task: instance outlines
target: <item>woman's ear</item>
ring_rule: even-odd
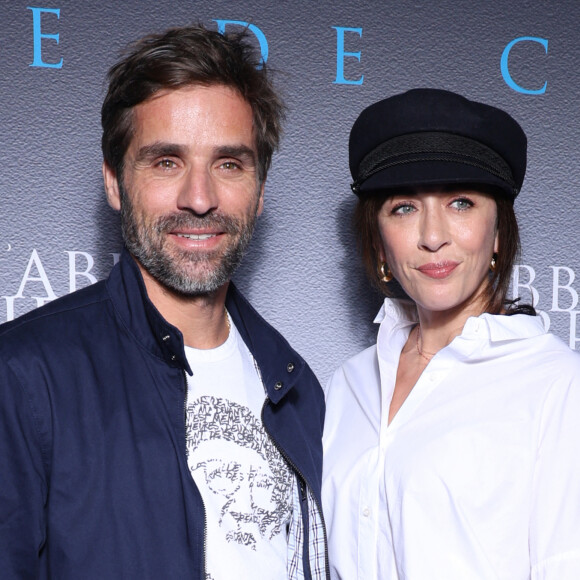
[[[386,262],[386,259],[384,249],[382,244],[374,244],[373,247],[378,257],[380,262],[382,263]]]

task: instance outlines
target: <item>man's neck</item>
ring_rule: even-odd
[[[183,336],[185,345],[191,347],[199,349],[211,349],[223,344],[229,335],[229,326],[225,309],[225,300],[227,292],[228,282],[215,291],[204,295],[189,297],[174,292],[161,284],[155,279],[137,262],[143,277],[148,296],[165,320],[180,330]]]

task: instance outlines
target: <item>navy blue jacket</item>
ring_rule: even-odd
[[[0,327],[0,578],[6,579],[49,578],[61,580],[120,579],[203,579],[204,557],[204,506],[187,466],[184,409],[188,368],[181,332],[165,321],[148,298],[142,278],[134,260],[125,252],[107,280],[59,299]],[[262,421],[274,442],[320,503],[324,401],[320,385],[307,365],[276,330],[267,324],[230,283],[226,303],[228,311],[259,366],[267,394]]]

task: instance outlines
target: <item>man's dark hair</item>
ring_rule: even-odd
[[[133,135],[133,108],[165,89],[176,89],[192,86],[224,85],[234,90],[251,106],[258,159],[258,180],[262,183],[270,166],[272,154],[278,147],[284,113],[284,105],[274,89],[264,63],[260,62],[259,53],[249,44],[247,31],[225,35],[207,29],[199,24],[185,27],[173,28],[159,34],[148,35],[129,46],[121,60],[111,68],[108,74],[109,88],[102,107],[101,120],[103,130],[102,149],[105,162],[115,171],[118,180],[122,178],[124,157]]]

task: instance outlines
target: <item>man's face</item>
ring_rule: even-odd
[[[134,135],[125,156],[124,170],[120,184],[109,167],[104,165],[105,181],[109,203],[121,212],[123,233],[127,247],[140,264],[145,276],[181,294],[196,295],[212,292],[226,283],[239,263],[252,235],[256,217],[262,212],[263,190],[257,179],[257,155],[253,130],[252,110],[248,103],[230,88],[221,85],[195,86],[162,92],[134,108],[133,115]]]

